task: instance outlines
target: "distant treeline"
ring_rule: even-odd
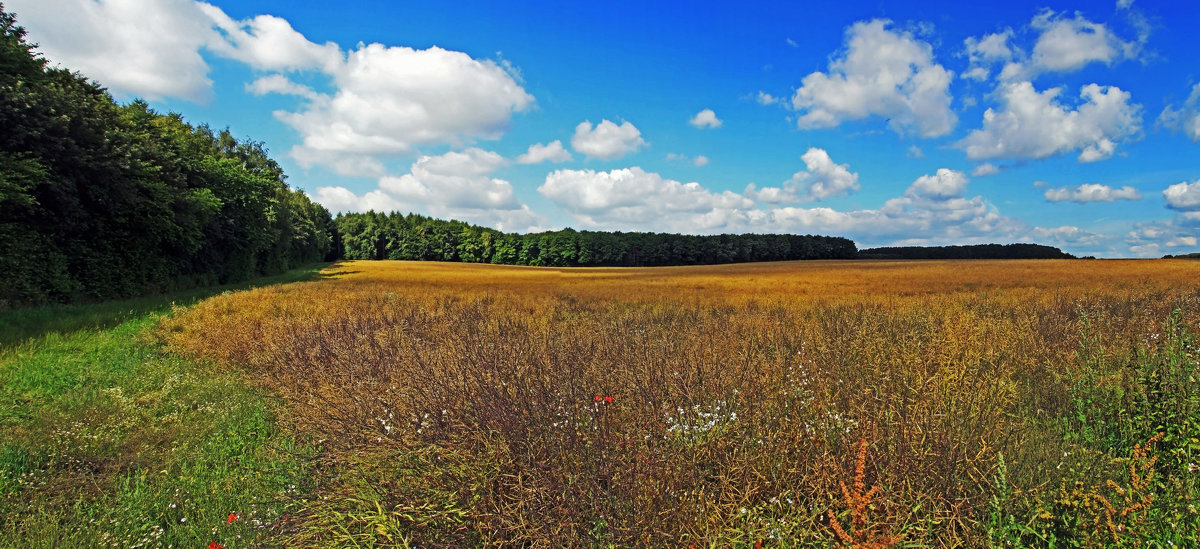
[[[659,233],[579,231],[568,229],[558,231],[522,234],[508,233],[455,221],[446,221],[415,214],[366,212],[339,215],[335,221],[339,238],[336,246],[340,256],[349,259],[385,259],[424,260],[543,266],[652,266],[709,264],[810,259],[853,259],[856,254],[856,245],[847,238],[808,235],[754,234],[700,236]]]
[[[861,250],[857,256],[861,259],[1062,259],[1075,259],[1073,255],[1066,253],[1055,247],[1035,244],[1019,243],[1006,245],[996,244],[966,245],[920,247],[881,247]]]
[[[46,60],[33,52],[15,18],[0,7],[0,308],[9,304],[117,298],[190,286],[240,280],[259,274],[280,272],[298,264],[330,258],[332,219],[327,210],[285,184],[282,170],[260,143],[236,140],[229,132],[187,125],[178,114],[158,114],[141,101],[119,106],[103,88],[68,70],[48,67]]]
[[[1200,252],[1195,253],[1191,253],[1175,255],[1168,254],[1163,256],[1163,259],[1200,259]]]

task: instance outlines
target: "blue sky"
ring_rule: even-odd
[[[297,186],[334,211],[395,210],[459,219],[516,232],[561,228],[709,233],[782,232],[848,236],[861,246],[1037,242],[1100,257],[1151,257],[1200,251],[1200,69],[1193,32],[1200,27],[1200,12],[1178,2],[972,3],[965,2],[671,3],[460,2],[442,5],[395,2],[284,2],[157,0],[6,0],[47,59],[98,80],[121,101],[144,97],[156,108],[266,143]]]

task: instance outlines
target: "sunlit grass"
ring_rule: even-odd
[[[278,426],[279,404],[246,384],[242,376],[164,352],[152,332],[173,301],[188,302],[204,296],[199,291],[116,303],[5,312],[3,317],[23,335],[6,339],[19,341],[0,350],[0,547],[207,547],[212,541],[230,548],[257,545],[290,530],[286,515],[306,488],[304,469],[313,449],[297,443]],[[258,282],[284,282],[312,276],[311,270]],[[208,295],[237,288],[207,289]]]

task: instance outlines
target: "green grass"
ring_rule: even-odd
[[[165,353],[150,334],[162,316],[169,313],[172,303],[190,303],[232,286],[121,302],[7,311],[0,316],[0,446],[0,547],[208,547],[212,541],[229,548],[268,544],[291,531],[289,515],[301,501],[313,448],[296,443],[275,421],[282,408],[249,386],[240,374]],[[295,281],[313,277],[317,268],[307,268],[253,284]]]
[[[229,285],[199,288],[166,294],[154,295],[125,300],[82,304],[57,304],[4,310],[0,308],[0,353],[13,346],[51,333],[67,333],[90,328],[107,328],[154,313],[159,313],[169,310],[172,304],[187,306],[219,293],[273,284],[279,284],[316,279],[322,276],[317,272],[329,264],[322,263],[299,268],[282,274]]]

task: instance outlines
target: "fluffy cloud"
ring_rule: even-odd
[[[907,33],[888,30],[889,20],[874,20],[856,23],[847,29],[845,50],[841,56],[831,61],[827,73],[815,72],[806,76],[792,98],[792,107],[801,113],[796,120],[800,129],[834,127],[846,120],[862,119],[872,115],[887,117],[891,128],[898,133],[914,131],[923,137],[936,137],[951,132],[958,119],[950,109],[951,97],[948,89],[953,74],[934,61],[931,45]]]
[[[697,183],[681,183],[635,167],[610,171],[560,170],[550,173],[538,191],[573,217],[576,226],[614,230],[641,230],[697,233],[762,232],[836,234],[848,236],[863,245],[907,245],[1028,241],[1031,229],[1026,224],[1000,214],[980,197],[966,198],[961,196],[966,177],[959,172],[944,169],[935,175],[920,179],[902,196],[888,200],[881,208],[841,211],[827,207],[780,206],[771,194],[788,192],[781,188],[769,188],[740,195],[728,192],[714,192]]]
[[[943,200],[930,200],[922,197],[904,196],[889,200],[879,209],[840,211],[829,208],[809,208],[787,207],[756,210],[747,216],[757,229],[778,232],[810,232],[847,235],[863,246],[892,245],[929,245],[1016,241],[1028,231],[1026,225],[1016,220],[999,214],[980,197]]]
[[[647,172],[637,167],[604,172],[589,170],[558,170],[548,174],[543,185],[537,191],[569,213],[584,226],[594,228],[631,228],[688,232],[702,232],[727,226],[741,212],[752,207],[754,203],[744,196],[727,191],[720,193],[711,192],[695,182],[686,183],[664,178],[657,173]]]
[[[313,43],[291,27],[290,23],[281,18],[269,15],[260,15],[246,21],[235,21],[219,8],[200,1],[198,6],[213,22],[224,39],[211,42],[209,48],[220,55],[242,62],[257,70],[270,71],[286,71],[312,69],[320,69],[326,72],[335,72],[343,59],[343,54],[339,46],[331,42],[321,45]]]
[[[592,124],[588,121],[581,122],[576,128],[571,142],[573,149],[590,157],[608,160],[619,158],[638,149],[646,144],[641,135],[640,131],[631,123],[626,121],[618,125],[606,119],[593,128]]]
[[[379,179],[377,188],[360,196],[343,187],[322,187],[317,189],[314,198],[332,211],[363,211],[371,209],[382,211],[420,212],[435,216],[459,219],[510,230],[523,230],[544,225],[546,221],[517,199],[512,186],[508,181],[492,177],[494,172],[508,163],[497,153],[474,148],[435,156],[423,156],[413,163],[409,173],[398,176],[384,176]]]
[[[19,23],[27,29],[29,42],[39,43],[39,51],[54,64],[61,64],[100,82],[115,94],[146,97],[154,100],[175,97],[197,102],[205,102],[212,98],[211,81],[207,76],[208,66],[200,54],[200,49],[219,40],[209,19],[198,4],[189,0],[165,0],[153,2],[76,0],[49,2],[45,0],[8,0],[3,7],[19,14]]]
[[[1149,37],[1149,26],[1142,20],[1131,15],[1139,33],[1135,40],[1124,40],[1104,24],[1091,21],[1078,12],[1072,17],[1045,8],[1034,16],[1029,27],[1037,36],[1032,45],[1032,52],[1028,53],[1016,45],[1017,35],[1010,29],[980,37],[968,37],[964,43],[970,66],[962,76],[978,80],[988,80],[995,65],[1003,67],[999,74],[1000,81],[1032,80],[1037,75],[1050,72],[1066,73],[1076,71],[1092,63],[1112,64],[1127,59],[1136,59]]]
[[[793,175],[791,182],[806,187],[808,196],[817,200],[848,193],[859,189],[857,173],[851,173],[846,164],[839,165],[834,163],[826,151],[818,148],[811,148],[801,157],[807,168],[807,172],[799,172]]]
[[[1092,251],[1097,251],[1104,245],[1113,238],[1072,226],[1061,226],[1050,228],[1036,227],[1030,231],[1029,235],[1031,240],[1039,243]]]
[[[964,172],[943,168],[938,170],[935,175],[925,175],[918,178],[906,191],[907,196],[923,197],[933,200],[945,200],[961,196],[964,191],[969,180]]]
[[[1197,246],[1198,240],[1196,236],[1181,236],[1170,239],[1164,244],[1169,247],[1186,247],[1193,248]]]
[[[510,183],[500,179],[491,178],[490,174],[507,163],[498,153],[472,148],[461,152],[451,152],[437,156],[422,156],[412,165],[410,173],[399,177],[385,177],[380,180],[380,189],[399,199],[419,204],[482,209],[514,209],[519,206]]]
[[[98,80],[113,91],[155,99],[178,97],[201,102],[212,96],[207,64],[200,54],[201,48],[243,63],[255,70],[271,72],[246,86],[255,94],[275,93],[299,96],[307,103],[297,112],[276,111],[276,117],[299,132],[301,143],[290,152],[303,167],[322,163],[343,174],[379,175],[379,157],[411,152],[415,146],[430,144],[459,144],[479,138],[497,138],[506,128],[513,113],[524,111],[534,102],[504,66],[493,61],[473,59],[466,54],[434,47],[423,50],[377,44],[361,45],[346,54],[334,43],[317,44],[308,40],[285,20],[268,14],[237,22],[213,4],[183,0],[66,0],[62,2],[18,0],[7,5],[19,12],[32,40],[46,44],[41,50],[49,57]],[[309,70],[327,77],[333,91],[324,94],[289,80],[283,73]]]
[[[1172,104],[1165,107],[1158,120],[1159,125],[1175,130],[1181,130],[1194,141],[1200,142],[1200,82],[1193,87],[1187,100],[1180,109],[1175,109]]]
[[[851,173],[847,164],[837,165],[823,148],[809,148],[802,157],[807,169],[796,173],[779,187],[766,187],[759,189],[752,183],[746,187],[745,194],[757,201],[774,204],[818,200],[848,193],[859,189],[857,173]]]
[[[1187,212],[1171,220],[1135,224],[1134,229],[1127,234],[1124,240],[1130,252],[1143,257],[1157,257],[1163,255],[1163,248],[1195,248],[1197,241],[1197,232],[1195,223],[1200,217],[1190,217],[1200,212]],[[1171,250],[1171,254],[1197,251],[1193,249]]]
[[[1139,42],[1123,41],[1104,25],[1090,21],[1077,12],[1073,18],[1067,18],[1047,8],[1033,18],[1031,25],[1041,32],[1034,46],[1030,62],[1036,71],[1070,72],[1075,71],[1090,63],[1097,62],[1108,64],[1124,59],[1136,57],[1140,48]]]
[[[544,162],[563,162],[571,160],[572,156],[563,146],[560,140],[556,140],[552,142],[544,145],[539,143],[530,146],[526,153],[520,155],[516,158],[516,162],[520,164],[536,164]]]
[[[702,129],[709,128],[707,129],[720,128],[723,122],[717,117],[712,109],[704,109],[699,112],[690,119],[689,124],[697,128]]]
[[[1039,159],[1076,150],[1080,151],[1078,158],[1081,162],[1090,162],[1107,158],[1112,155],[1118,141],[1136,136],[1141,130],[1141,105],[1129,103],[1130,94],[1114,86],[1084,85],[1080,94],[1084,102],[1073,110],[1060,104],[1057,98],[1062,91],[1061,87],[1038,92],[1029,81],[1002,84],[998,90],[1003,105],[1000,111],[990,108],[984,113],[983,128],[973,131],[956,145],[966,151],[968,157],[974,160],[998,158]]]
[[[1170,186],[1162,192],[1169,208],[1183,211],[1200,210],[1200,179],[1192,183],[1184,181]]]
[[[1118,200],[1138,200],[1143,197],[1136,189],[1130,186],[1125,186],[1119,189],[1115,189],[1109,186],[1100,184],[1085,184],[1077,186],[1047,189],[1044,194],[1045,199],[1051,202],[1071,201],[1076,203],[1111,202]]]
[[[996,63],[1005,63],[1013,59],[1014,52],[1009,43],[1013,36],[1013,32],[1010,28],[1002,32],[985,35],[981,37],[968,37],[964,42],[965,50],[969,60],[969,68],[962,77],[978,80],[986,80],[990,75],[990,66]]]
[[[276,111],[275,116],[300,133],[303,142],[292,149],[292,155],[303,165],[349,156],[366,155],[373,157],[409,153],[417,145],[463,142],[476,138],[496,138],[505,130],[513,113],[525,110],[534,101],[503,67],[489,60],[476,60],[465,54],[434,47],[425,50],[370,44],[353,51],[332,76],[336,91],[330,95],[319,94],[300,112]]]

